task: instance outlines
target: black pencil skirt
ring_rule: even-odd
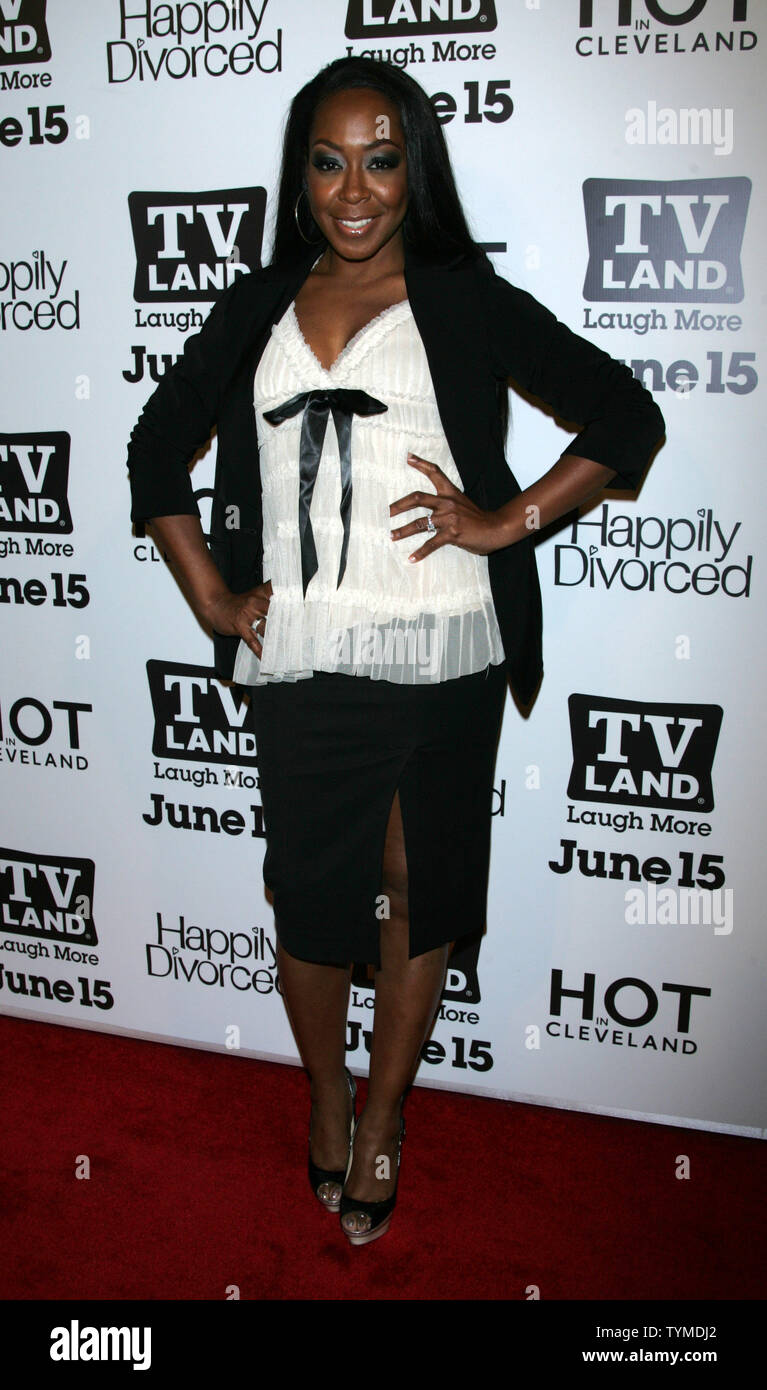
[[[266,844],[263,879],[273,895],[275,931],[286,952],[303,960],[336,964],[355,962],[380,966],[380,929],[387,912],[382,900],[382,865],[387,824],[395,792],[399,791],[408,877],[409,953],[411,958],[484,927],[489,867],[494,767],[507,683],[504,663],[467,676],[427,685],[400,685],[363,676],[315,671],[312,677],[250,687]]]

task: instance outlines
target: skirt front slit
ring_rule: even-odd
[[[315,671],[310,679],[250,687],[266,843],[262,877],[273,895],[275,931],[286,952],[307,961],[341,964],[354,961],[380,967],[380,932],[386,909],[382,901],[382,868],[386,831],[395,791],[399,791],[408,877],[409,953],[411,958],[474,931],[481,931],[485,922],[491,834],[494,767],[506,689],[505,665],[499,664],[466,676],[429,685],[398,685],[361,676]]]

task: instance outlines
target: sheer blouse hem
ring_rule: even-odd
[[[467,613],[447,615],[421,614],[416,622],[396,619],[381,623],[372,619],[345,626],[327,626],[320,620],[299,630],[295,624],[269,629],[271,613],[267,616],[260,660],[243,641],[239,644],[233,679],[243,685],[261,685],[282,680],[293,681],[310,677],[315,670],[365,676],[398,684],[430,684],[469,675],[506,659],[495,619],[493,605]]]

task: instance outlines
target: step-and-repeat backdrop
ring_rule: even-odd
[[[386,57],[419,80],[439,111],[473,230],[503,274],[632,369],[654,391],[669,433],[638,495],[607,491],[546,533],[537,550],[544,602],[544,683],[528,718],[508,695],[497,767],[487,934],[457,949],[417,1083],[757,1137],[765,1136],[764,924],[760,785],[765,675],[763,632],[764,432],[759,380],[765,344],[763,90],[767,23],[755,0],[73,0],[0,0],[0,144],[4,191],[1,240],[0,592],[4,657],[0,679],[0,1010],[20,1016],[296,1063],[297,1055],[278,986],[273,912],[262,882],[264,831],[255,744],[245,692],[214,678],[211,647],[157,549],[132,533],[125,444],[144,402],[231,277],[269,259],[281,131],[290,96],[325,62],[347,53]],[[550,416],[513,394],[508,457],[523,487],[547,471],[569,440]],[[364,970],[354,972],[347,1059],[358,1073],[367,1070],[375,993]],[[192,472],[205,525],[214,473],[215,439]]]

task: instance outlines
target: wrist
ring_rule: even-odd
[[[198,615],[210,628],[215,628],[215,617],[223,600],[231,597],[231,592],[226,585],[219,589],[210,594],[206,594],[198,603]]]
[[[525,525],[526,518],[524,509],[520,504],[520,497],[516,496],[493,513],[495,542],[493,549],[502,549],[518,542],[526,536],[532,528]]]

